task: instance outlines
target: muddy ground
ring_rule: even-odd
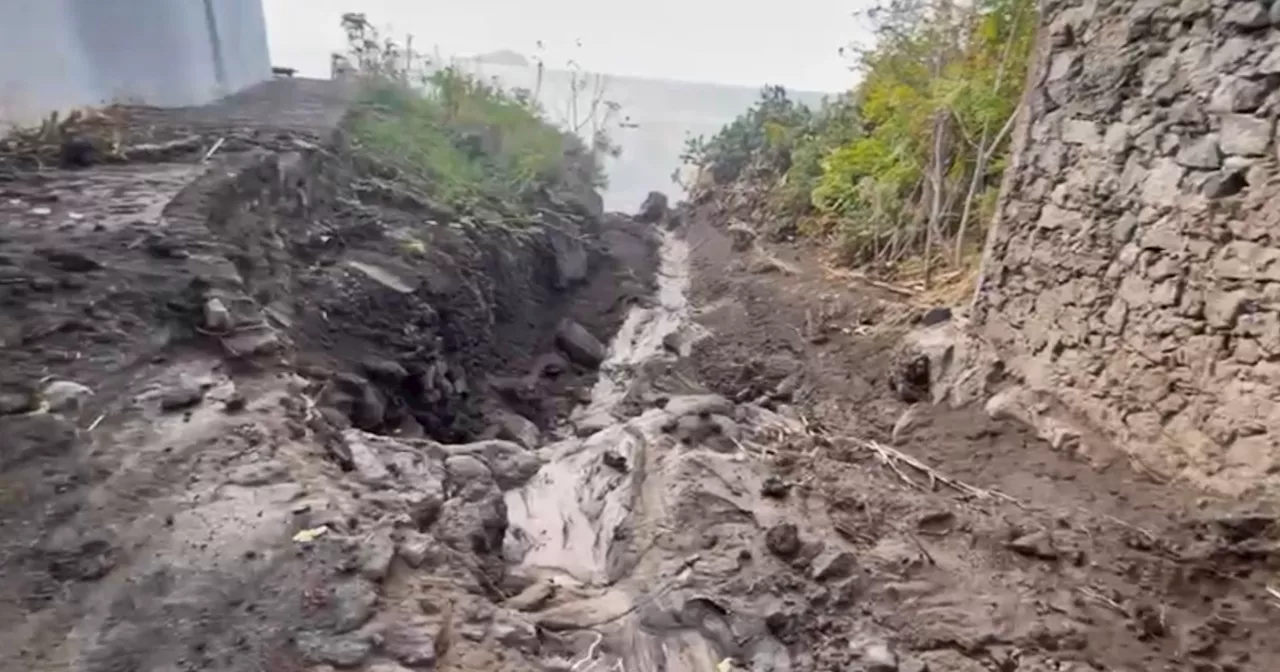
[[[181,151],[75,170],[33,170],[21,161],[7,166],[0,209],[0,561],[0,669],[27,670],[700,670],[1038,671],[1271,669],[1280,658],[1278,605],[1267,591],[1274,569],[1274,518],[1220,507],[1170,486],[1146,481],[1121,461],[1057,450],[1014,421],[989,417],[979,397],[963,408],[935,404],[956,322],[829,273],[806,248],[735,242],[721,212],[707,206],[637,218],[601,214],[565,195],[548,194],[534,219],[503,211],[451,212],[346,145],[339,126],[351,98],[329,82],[284,81],[204,109],[136,112],[134,138],[184,138]],[[996,392],[998,369],[975,373]]]

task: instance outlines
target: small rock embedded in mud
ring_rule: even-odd
[[[767,549],[775,555],[782,558],[792,558],[800,551],[801,545],[797,527],[791,523],[781,523],[773,526],[767,531],[765,540]]]
[[[144,245],[145,250],[153,257],[161,259],[183,259],[188,258],[190,254],[183,250],[180,245],[163,235],[152,233],[147,236]]]
[[[401,541],[397,550],[398,555],[411,567],[420,568],[434,560],[435,543],[428,535],[418,532],[407,532]]]
[[[607,352],[605,346],[583,326],[574,321],[566,319],[560,324],[556,334],[556,343],[573,362],[592,368],[598,367],[604,360]]]
[[[84,385],[70,381],[54,381],[47,385],[43,391],[42,395],[50,411],[55,413],[66,412],[75,412],[79,410],[82,401],[93,395],[92,390]]]
[[[1024,556],[1044,560],[1053,560],[1059,558],[1059,551],[1055,548],[1051,535],[1046,531],[1042,530],[1021,536],[1008,544],[1010,549]]]
[[[826,551],[814,559],[811,569],[811,575],[813,579],[820,581],[844,579],[850,577],[856,570],[858,565],[856,557],[849,551]]]
[[[78,251],[52,248],[46,248],[39,251],[40,255],[44,257],[51,265],[63,271],[80,273],[96,271],[103,268],[102,264]]]
[[[367,637],[359,636],[336,637],[321,633],[310,632],[299,635],[296,641],[298,650],[304,659],[313,664],[329,664],[342,668],[356,667],[365,661],[372,653],[372,644]]]
[[[334,631],[340,634],[355,630],[364,624],[372,617],[377,600],[377,595],[371,585],[362,580],[358,579],[335,585],[332,592],[332,606],[335,619],[333,627]]]
[[[864,647],[861,652],[861,661],[866,672],[897,672],[899,668],[898,656],[887,643],[875,642]]]
[[[426,625],[410,623],[398,626],[386,632],[382,646],[386,653],[403,665],[414,668],[434,668],[437,660],[437,644],[436,637],[426,630]]]
[[[662,222],[668,216],[669,210],[669,200],[667,196],[661,192],[655,191],[651,191],[641,205],[639,211],[634,218],[638,222],[652,224]]]
[[[367,578],[376,582],[382,581],[387,575],[396,552],[395,544],[388,533],[381,531],[373,534],[366,540],[360,550],[360,573]]]
[[[369,379],[397,385],[409,375],[405,367],[394,361],[387,359],[375,357],[368,357],[361,361],[361,369]]]
[[[775,499],[784,499],[789,493],[791,486],[776,475],[767,477],[764,481],[761,488],[761,495],[768,498]]]
[[[621,455],[614,451],[605,451],[601,458],[604,465],[614,470],[626,474],[629,470],[627,460]]]
[[[238,413],[244,410],[247,405],[247,400],[243,395],[236,393],[226,400],[224,404],[224,411],[230,414]]]
[[[197,405],[204,399],[205,391],[199,384],[188,383],[170,389],[162,395],[160,404],[162,410],[171,412],[186,409]]]
[[[919,317],[919,326],[930,326],[949,321],[952,317],[952,310],[948,307],[943,306],[932,308],[926,311]]]
[[[220,333],[228,331],[232,328],[232,316],[225,304],[219,298],[211,298],[203,305],[203,326],[206,330]]]

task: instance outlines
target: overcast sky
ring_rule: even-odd
[[[338,20],[345,11],[363,11],[374,25],[414,35],[415,48],[438,46],[443,54],[473,54],[505,49],[530,54],[541,39],[549,68],[575,57],[585,69],[615,74],[723,83],[757,87],[767,83],[808,90],[841,91],[852,85],[852,77],[837,49],[860,37],[861,20],[852,15],[867,0],[789,0],[773,3],[751,3],[740,0],[644,0],[636,3],[611,0],[264,0],[273,64],[298,68],[303,75],[328,77],[329,54],[344,46]]]

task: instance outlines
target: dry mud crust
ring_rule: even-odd
[[[902,669],[955,670],[1000,669],[1035,670],[1268,669],[1280,662],[1280,646],[1266,634],[1280,624],[1280,610],[1267,589],[1276,565],[1277,529],[1272,516],[1196,510],[1195,494],[1147,481],[1122,462],[1094,463],[1052,448],[1019,425],[987,417],[980,407],[952,408],[903,403],[890,386],[911,319],[896,318],[905,308],[873,289],[839,282],[799,249],[751,246],[739,254],[713,213],[686,212],[693,263],[693,294],[707,337],[695,344],[691,364],[713,390],[728,397],[754,400],[805,421],[806,436],[784,437],[772,459],[779,480],[812,520],[828,519],[834,534],[821,540],[854,554],[860,579],[847,607],[787,586],[784,579],[766,590],[788,605],[794,649],[811,651],[813,670],[862,664],[848,650],[870,627],[889,632]],[[911,466],[897,454],[917,457],[929,472]]]
[[[562,403],[541,386],[568,397],[592,371],[557,354],[556,330],[566,318],[603,341],[652,280],[653,243],[647,229],[622,218],[599,219],[549,195],[536,220],[466,221],[414,194],[388,201],[380,196],[396,185],[369,173],[309,123],[299,138],[258,112],[247,151],[225,145],[208,163],[139,164],[15,175],[7,181],[0,228],[0,298],[5,310],[0,347],[0,447],[0,646],[3,670],[306,669],[321,665],[429,665],[436,657],[486,655],[500,636],[517,668],[520,648],[535,645],[529,625],[492,606],[493,596],[509,592],[498,552],[506,518],[500,493],[517,485],[534,458],[513,442],[489,441],[453,446],[405,435],[430,433],[445,439],[480,437],[511,395],[541,413]],[[323,406],[342,375],[359,381],[361,419],[380,432],[401,431],[395,440],[353,429]],[[217,137],[236,131],[243,105],[201,121]],[[427,374],[449,394],[428,400],[412,385]],[[560,366],[556,381],[527,375]],[[510,390],[489,377],[528,382]]]

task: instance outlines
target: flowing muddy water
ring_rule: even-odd
[[[660,358],[676,359],[689,345],[672,346],[670,336],[695,329],[687,296],[689,284],[688,244],[667,232],[662,239],[657,302],[632,309],[615,338],[589,402],[573,414],[574,425],[596,430],[587,437],[562,440],[540,450],[546,465],[524,488],[508,493],[508,557],[539,578],[556,597],[538,616],[541,627],[580,634],[582,655],[571,664],[574,672],[611,669],[708,672],[731,652],[743,655],[743,636],[755,641],[746,655],[767,659],[764,669],[789,670],[785,648],[770,637],[747,631],[720,602],[707,596],[713,587],[707,576],[729,576],[740,571],[744,551],[759,535],[763,518],[779,518],[781,512],[760,512],[760,478],[742,447],[751,440],[741,428],[789,424],[764,408],[741,407],[715,395],[676,395],[630,419],[614,417],[628,391],[639,382],[645,364]]]

